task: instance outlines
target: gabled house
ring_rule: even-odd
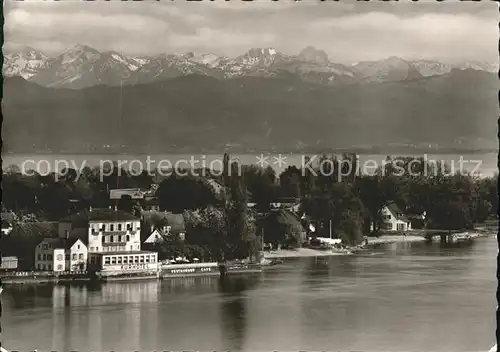
[[[186,232],[183,214],[175,214],[167,212],[162,212],[146,211],[142,213],[142,224],[141,241],[145,247],[153,245],[154,243],[163,242],[170,238],[176,238],[184,241]]]
[[[68,271],[82,271],[87,269],[88,250],[86,245],[81,238],[45,238],[35,247],[35,269],[43,271],[53,271],[57,272]]]
[[[2,235],[8,235],[12,231],[12,227],[11,223],[6,220],[2,219],[1,224],[1,231]]]
[[[398,207],[396,203],[391,202],[382,208],[381,213],[381,229],[389,231],[408,231],[412,229],[411,222],[407,215]]]
[[[1,231],[2,235],[9,235],[12,230],[12,223],[14,218],[14,214],[12,213],[6,212],[2,212],[1,215]]]

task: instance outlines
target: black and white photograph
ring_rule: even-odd
[[[111,352],[196,351],[258,352],[275,351],[408,352],[497,352],[498,163],[499,69],[499,6],[495,1],[173,0],[143,1],[3,0],[2,179],[0,257],[0,352]]]

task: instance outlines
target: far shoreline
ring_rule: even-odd
[[[351,255],[360,249],[368,249],[374,246],[379,245],[398,243],[421,243],[426,241],[426,238],[422,236],[409,235],[405,236],[401,235],[383,235],[378,237],[367,237],[368,241],[368,244],[357,247],[347,248],[344,250],[322,250],[306,248],[300,248],[293,250],[282,250],[270,252],[264,252],[264,259],[272,260],[273,259],[287,259],[296,258],[319,257]],[[485,233],[475,232],[471,233],[472,240],[473,239],[492,236],[496,234],[493,230],[491,233]]]

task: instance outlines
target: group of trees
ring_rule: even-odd
[[[437,229],[456,229],[469,228],[476,222],[482,221],[493,215],[498,207],[497,188],[497,176],[490,178],[479,178],[464,174],[450,174],[446,167],[428,165],[425,160],[411,157],[390,160],[370,175],[357,173],[356,156],[347,154],[340,157],[323,156],[313,165],[302,168],[290,166],[278,176],[272,168],[263,168],[253,165],[240,166],[230,160],[228,155],[224,156],[222,177],[209,169],[204,172],[176,173],[162,179],[144,172],[137,176],[116,168],[102,176],[99,169],[85,168],[79,175],[73,170],[64,170],[64,175],[23,175],[14,167],[5,168],[3,178],[3,207],[18,214],[34,214],[38,219],[54,220],[87,206],[110,207],[109,190],[115,188],[150,188],[152,184],[159,183],[156,194],[161,209],[184,214],[187,231],[185,244],[175,240],[168,245],[180,252],[188,250],[187,245],[200,256],[221,260],[227,260],[251,256],[259,246],[260,222],[257,215],[269,213],[270,203],[277,197],[301,198],[301,209],[315,225],[318,235],[328,237],[330,232],[348,244],[359,243],[370,230],[370,224],[375,224],[375,231],[380,227],[382,207],[392,201],[409,214],[426,214],[426,227]],[[134,211],[140,204],[124,199],[118,204],[123,210]],[[257,207],[250,209],[247,205],[250,199]],[[274,241],[287,240],[275,237]]]

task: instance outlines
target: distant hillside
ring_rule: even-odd
[[[332,86],[313,84],[285,75],[276,78],[246,77],[222,80],[207,76],[190,75],[148,84],[119,87],[96,86],[79,90],[45,88],[16,77],[4,80],[3,127],[4,152],[29,152],[51,150],[57,152],[103,152],[103,146],[109,145],[108,151],[159,153],[177,151],[222,151],[227,145],[239,151],[268,150],[273,149],[292,151],[308,149],[397,146],[415,148],[426,147],[431,144],[444,148],[476,149],[481,148],[497,148],[496,129],[498,80],[495,74],[472,70],[454,70],[447,74],[398,82],[372,83]]]

